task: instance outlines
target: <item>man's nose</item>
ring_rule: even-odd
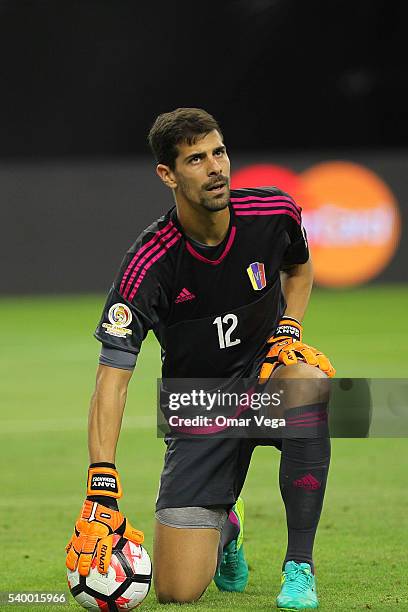
[[[215,157],[210,157],[209,160],[208,173],[209,175],[220,174],[222,173],[222,168],[219,162]]]

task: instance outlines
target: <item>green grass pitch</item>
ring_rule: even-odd
[[[84,497],[86,469],[88,464],[86,434],[87,410],[99,348],[92,335],[103,301],[101,296],[72,297],[4,298],[0,301],[1,339],[0,364],[0,395],[1,401],[0,446],[2,481],[0,504],[0,591],[52,591],[65,589],[64,550]],[[370,439],[366,440],[334,440],[332,465],[324,509],[314,549],[321,610],[408,610],[407,561],[408,508],[407,461],[408,441],[404,439]],[[341,376],[407,377],[408,356],[402,352],[408,329],[407,320],[408,288],[400,286],[370,287],[345,291],[314,291],[305,324],[305,340],[327,352]],[[243,494],[246,501],[246,552],[251,572],[246,594],[219,594],[213,584],[196,605],[197,610],[273,610],[275,597],[279,589],[280,567],[286,543],[285,517],[278,489],[278,451],[268,448],[257,448]],[[163,442],[155,437],[155,379],[159,374],[159,354],[156,341],[150,336],[144,345],[131,386],[117,458],[125,493],[120,507],[136,527],[145,530],[147,550],[152,551],[153,509],[163,455]],[[142,609],[163,610],[155,601],[153,588]],[[24,605],[22,610],[64,610],[54,606],[43,607]],[[180,608],[168,605],[166,611]],[[69,607],[77,607],[72,598]]]

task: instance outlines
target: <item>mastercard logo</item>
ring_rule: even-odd
[[[275,185],[291,194],[302,207],[303,222],[307,232],[314,265],[315,280],[318,284],[329,287],[343,287],[357,285],[373,279],[384,270],[394,255],[400,239],[401,225],[398,203],[391,190],[377,174],[359,164],[339,161],[318,164],[299,174],[285,168],[269,164],[255,165],[241,169],[231,176],[232,188]]]

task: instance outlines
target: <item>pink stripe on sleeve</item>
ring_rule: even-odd
[[[266,216],[284,214],[291,216],[300,226],[300,221],[299,216],[291,211],[284,209],[276,209],[264,211],[256,210],[244,210],[246,211],[236,210],[234,208],[236,216],[246,216],[250,215],[255,216]]]
[[[178,233],[168,242],[164,243],[163,248],[152,258],[146,263],[139,276],[131,292],[129,297],[129,301],[131,301],[136,293],[142,281],[145,276],[148,269],[170,249],[170,247],[174,245],[182,236],[180,232],[176,232]]]
[[[291,197],[287,196],[279,195],[274,196],[265,197],[259,196],[234,197],[230,198],[231,202],[241,203],[257,201],[262,202],[275,202],[284,201],[294,205],[297,209],[301,210],[301,207],[297,205],[295,201]]]
[[[132,273],[127,283],[123,296],[125,298],[127,298],[133,282],[138,272],[143,265],[146,260],[156,251],[161,247],[163,243],[172,237],[178,231],[176,227],[173,227],[169,232],[164,235],[159,237],[155,245],[148,250],[143,257],[139,259],[137,263],[133,269]]]
[[[151,239],[145,244],[137,251],[126,269],[121,282],[120,291],[121,295],[126,282],[126,280],[131,270],[135,264],[137,260],[146,250],[150,246],[156,241],[157,241],[160,236],[168,231],[173,226],[173,222],[171,220],[166,226],[157,232],[155,234],[152,239]]]
[[[233,204],[233,209],[238,212],[241,212],[241,210],[250,210],[262,208],[267,208],[270,210],[276,210],[277,206],[274,207],[271,203],[263,203],[265,202],[260,203],[256,203],[244,204]],[[285,210],[281,207],[285,206],[294,213],[298,218],[300,222],[301,216],[298,208],[289,202],[281,202],[279,206],[279,210]]]
[[[277,207],[282,208],[282,206],[286,206],[300,216],[299,208],[294,205],[293,203],[289,202],[284,202],[280,201],[279,205],[273,206],[273,204],[266,202],[261,202],[241,204],[233,204],[234,210],[246,209],[257,208],[268,208],[272,210]]]

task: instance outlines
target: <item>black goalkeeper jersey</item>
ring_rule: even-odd
[[[306,238],[301,223],[301,209],[290,196],[275,187],[265,188],[231,190],[229,228],[223,243],[211,249],[202,249],[185,235],[174,208],[143,231],[126,255],[109,294],[95,335],[104,345],[137,354],[149,330],[153,330],[162,348],[162,378],[220,378],[235,379],[255,376],[265,354],[265,341],[274,331],[286,307],[281,290],[279,271],[286,266],[306,262],[309,256]]]

